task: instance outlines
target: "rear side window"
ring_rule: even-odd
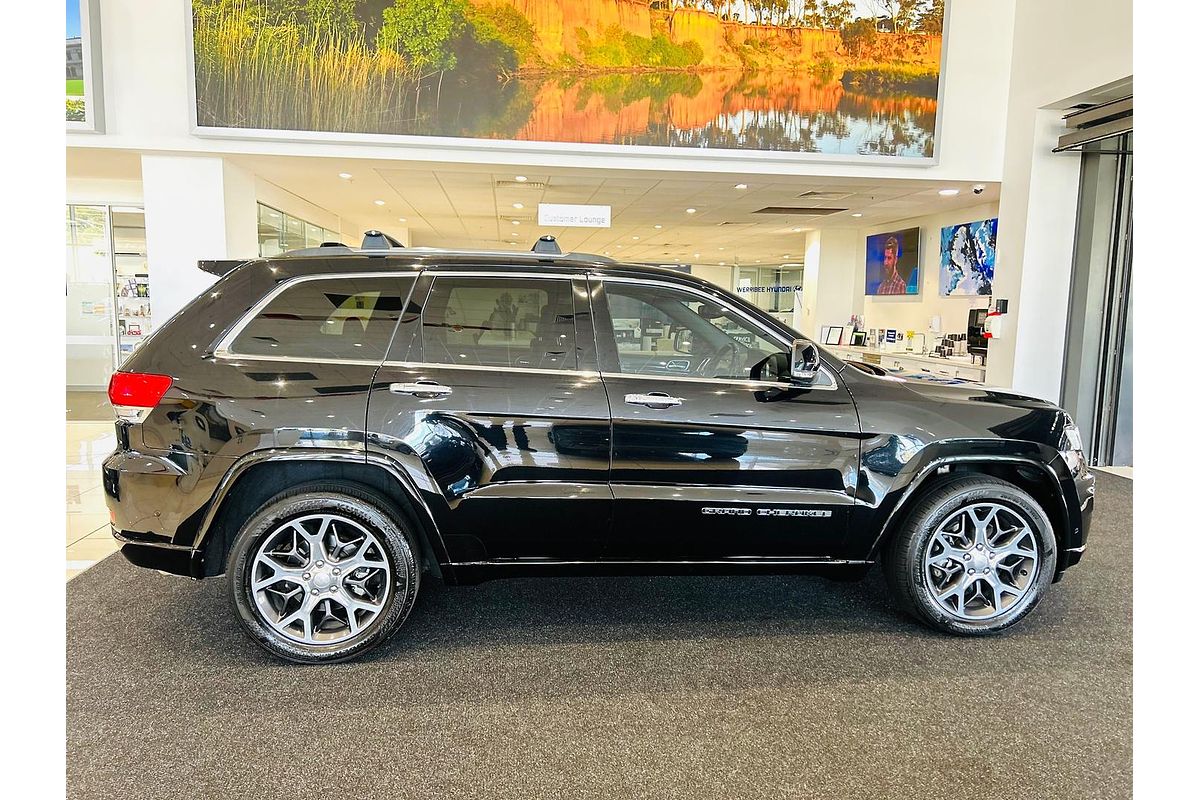
[[[411,276],[392,277],[337,277],[303,280],[285,289],[254,317],[236,337],[229,349],[233,354],[293,358],[382,361],[414,280]]]
[[[425,306],[421,327],[422,361],[427,363],[534,369],[575,369],[577,361],[573,303],[570,280],[566,279],[474,278],[439,277],[434,282]]]

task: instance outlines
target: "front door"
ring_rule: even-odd
[[[426,272],[374,383],[368,410],[371,449],[414,465],[423,477],[427,500],[453,563],[523,560],[559,561],[595,559],[610,522],[611,494],[607,486],[610,442],[607,400],[597,369],[594,339],[585,277],[578,275]]]
[[[859,426],[853,401],[832,370],[823,369],[811,388],[797,388],[764,378],[761,367],[771,354],[789,352],[791,343],[743,309],[704,289],[609,277],[594,289],[601,371],[608,393],[613,426],[612,484],[614,495],[614,521],[604,557],[621,560],[809,559],[838,553],[846,533],[858,466]]]

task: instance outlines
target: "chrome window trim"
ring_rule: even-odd
[[[674,282],[657,279],[635,278],[620,276],[607,276],[601,273],[593,273],[602,284],[613,283],[640,285],[655,285],[702,297],[719,302],[722,306],[757,328],[763,327],[754,318],[724,300],[720,296],[706,290]],[[606,376],[629,378],[649,378],[707,382],[727,384],[761,384],[774,388],[781,388],[782,383],[732,379],[704,378],[664,375],[649,376],[631,373],[602,373]],[[830,385],[791,386],[798,389],[837,391],[839,386],[834,373],[822,363],[820,370],[830,381]],[[775,331],[767,328],[768,338],[782,345],[782,352],[791,353],[792,343],[777,335]]]
[[[224,335],[213,350],[213,356],[219,358],[240,358],[259,361],[295,361],[312,363],[379,364],[377,359],[335,359],[315,357],[275,356],[252,354],[239,354],[230,349],[231,345],[242,332],[258,315],[267,306],[282,293],[293,286],[312,281],[371,278],[396,278],[419,277],[420,271],[405,272],[394,270],[385,272],[381,271],[337,274],[327,273],[297,276],[281,281],[248,310]]]
[[[577,377],[600,378],[601,374],[597,371],[575,370],[558,370],[501,366],[454,364],[398,361],[384,361],[381,366],[386,368],[401,369],[443,369],[530,374],[559,375]]]
[[[779,390],[804,390],[835,391],[839,388],[835,381],[830,385],[808,385],[769,381],[757,381],[749,379],[711,378],[666,374],[649,374],[601,372],[601,378],[639,379],[643,380],[674,381],[728,385],[755,391],[759,391],[772,389]],[[834,381],[830,374],[830,380]]]
[[[568,279],[588,275],[587,268],[581,267],[575,271],[511,271],[499,269],[489,271],[477,270],[450,270],[443,268],[427,268],[422,273],[434,277],[455,277],[486,278],[500,280],[512,278],[525,279]]]

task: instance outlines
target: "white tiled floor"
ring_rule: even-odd
[[[1133,468],[1131,467],[1096,467],[1097,470],[1133,480]]]
[[[116,448],[113,422],[67,421],[66,484],[67,519],[66,576],[68,580],[118,549],[117,542],[110,536],[109,515],[105,504],[100,470],[103,459]]]

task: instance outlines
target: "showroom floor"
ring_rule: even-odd
[[[159,575],[111,557],[69,582],[67,590],[67,778],[70,797],[177,797],[181,786],[193,797],[678,796],[723,797],[1127,797],[1131,790],[1131,481],[1102,473],[1089,552],[1017,631],[996,638],[964,641],[930,633],[892,609],[877,573],[859,585],[796,577],[634,578],[499,581],[475,587],[445,588],[427,581],[409,623],[394,639],[361,661],[322,667],[294,667],[275,661],[252,645],[229,613],[224,579],[196,582]]]
[[[112,452],[116,445],[113,422],[75,421],[66,421],[66,525],[67,531],[66,576],[68,580],[117,550],[117,544],[110,533],[109,516],[104,500],[100,470],[103,459]]]

